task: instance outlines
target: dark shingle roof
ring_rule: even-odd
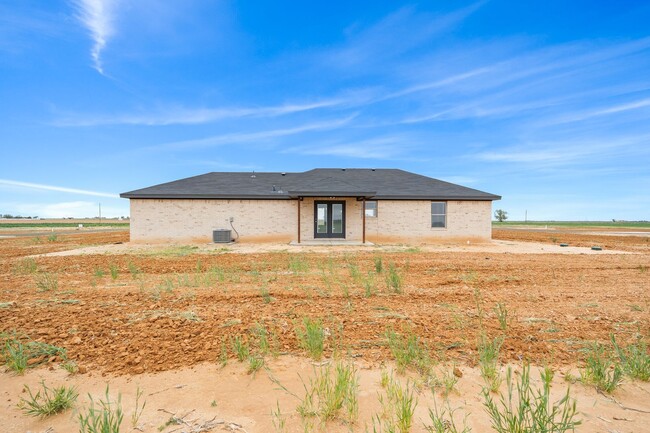
[[[213,172],[120,194],[124,198],[172,198],[207,199],[211,198],[234,199],[287,199],[295,197],[333,196],[342,197],[363,197],[377,199],[473,200],[499,200],[499,196],[405,171],[397,169],[314,169],[305,172],[291,173]]]

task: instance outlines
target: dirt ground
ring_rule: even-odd
[[[23,383],[36,384],[40,379],[77,384],[81,391],[100,395],[106,382],[124,394],[124,407],[130,407],[137,383],[149,394],[163,388],[167,391],[148,396],[143,431],[155,431],[170,415],[157,409],[178,413],[196,410],[186,419],[217,416],[251,431],[271,431],[271,413],[277,402],[290,417],[288,431],[302,431],[294,399],[269,379],[270,373],[295,392],[303,388],[298,373],[307,378],[312,368],[294,333],[305,317],[321,319],[327,330],[325,357],[342,352],[355,361],[361,376],[361,420],[352,430],[361,431],[377,408],[378,377],[381,367],[393,361],[384,336],[387,329],[418,334],[442,366],[458,365],[465,372],[451,403],[466,413],[475,432],[487,431],[490,425],[481,408],[481,380],[475,369],[478,329],[505,337],[500,360],[520,366],[523,360],[565,371],[579,367],[586,342],[608,341],[612,333],[622,342],[650,337],[650,250],[648,237],[523,230],[494,230],[495,246],[396,246],[376,248],[297,249],[285,246],[272,250],[178,246],[128,249],[128,232],[63,234],[51,243],[47,238],[0,238],[0,331],[18,331],[36,340],[63,347],[84,373],[68,377],[53,359],[50,369],[41,367],[22,376],[0,375],[3,403],[0,407],[0,425],[11,426],[10,431],[76,431],[76,421],[69,413],[41,421],[26,417],[15,408]],[[642,383],[627,383],[613,395],[619,403],[642,411],[630,411],[580,383],[573,386],[585,424],[577,431],[642,431],[650,420],[650,386]],[[254,343],[252,328],[262,324],[276,339],[280,357],[254,378],[246,374],[245,367],[236,362],[229,343],[237,336]],[[427,419],[426,407],[433,407],[430,393],[419,394],[418,418]],[[506,332],[502,331],[495,309],[500,302],[507,308],[509,320]],[[225,369],[217,368],[223,345],[228,348],[230,363]],[[400,281],[399,291],[389,288],[389,270],[391,266]],[[77,255],[42,255],[86,247]],[[42,275],[55,276],[56,283],[44,288]],[[555,386],[561,390],[567,386],[558,373]],[[325,431],[349,429],[334,423]],[[603,246],[602,255],[591,251],[590,246]],[[425,431],[421,421],[411,431]],[[170,432],[179,426],[170,425],[162,431]],[[381,259],[382,272],[375,267]]]

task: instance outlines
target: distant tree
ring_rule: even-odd
[[[495,217],[498,222],[502,222],[506,220],[507,220],[508,216],[507,217],[507,212],[501,209],[496,209],[494,215]]]

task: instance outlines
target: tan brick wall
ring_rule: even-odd
[[[431,228],[431,201],[413,201],[379,200],[378,205],[378,217],[366,219],[366,230],[367,240],[374,242],[399,242],[420,243],[433,242],[443,240],[461,241],[472,240],[478,241],[491,239],[491,201],[447,201],[447,228]]]
[[[296,224],[297,218],[297,202],[293,200],[223,200],[155,199],[130,199],[131,217],[130,223],[131,241],[154,242],[174,241],[179,242],[212,242],[212,229],[230,229],[229,216],[234,218],[233,225],[240,235],[240,242],[288,242],[297,238]]]
[[[231,228],[227,218],[234,217],[233,226],[240,232],[240,242],[288,242],[297,240],[297,200],[209,200],[131,199],[131,240],[137,242],[212,242],[212,229]],[[430,201],[407,201],[387,200],[378,202],[378,218],[366,218],[366,236],[368,241],[380,243],[400,242],[415,243],[436,242],[442,240],[458,241],[473,240],[486,240],[491,238],[491,201],[447,201],[447,228],[431,228]],[[323,199],[305,198],[301,203],[301,240],[314,240],[314,201],[338,200],[346,202],[346,239],[360,241],[362,237],[362,203],[353,198],[339,198]]]

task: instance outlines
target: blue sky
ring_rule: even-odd
[[[512,218],[569,220],[650,219],[650,1],[433,1],[417,3],[379,2],[164,1],[138,0],[0,1],[0,213],[56,217],[97,215],[98,202],[105,216],[128,215],[128,203],[118,193],[211,171],[302,171],[317,167],[396,167],[504,196],[494,207],[506,210]]]

